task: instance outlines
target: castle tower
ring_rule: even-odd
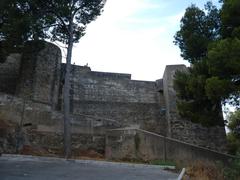
[[[16,95],[23,98],[30,99],[34,101],[42,103],[47,104],[55,108],[57,103],[59,86],[60,81],[61,59],[61,51],[58,47],[53,44],[45,42],[36,42],[28,42],[24,50],[21,61],[20,74],[19,83],[18,81]]]
[[[185,65],[170,65],[166,66],[163,78],[163,82],[164,96],[166,105],[166,109],[167,129],[167,136],[176,139],[192,144],[224,152],[226,151],[226,135],[225,128],[221,126],[211,127],[205,127],[200,124],[194,123],[189,120],[185,119],[178,114],[176,105],[177,101],[176,93],[173,87],[174,80],[174,76],[177,71],[186,71],[187,69]]]

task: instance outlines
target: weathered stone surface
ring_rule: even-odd
[[[105,149],[105,136],[108,129],[124,127],[136,127],[186,142],[204,147],[221,151],[225,151],[225,140],[226,140],[224,127],[207,128],[197,124],[192,123],[183,119],[178,116],[176,106],[176,96],[173,86],[173,80],[176,70],[184,70],[187,68],[183,65],[175,65],[167,66],[163,78],[156,81],[139,81],[131,80],[131,74],[100,72],[91,71],[90,67],[72,65],[70,81],[71,85],[70,95],[73,148],[79,151],[93,150],[99,153],[104,153]],[[61,50],[51,43],[41,42],[45,46],[36,47],[29,44],[22,55],[10,55],[8,59],[5,63],[0,64],[0,119],[13,125],[14,130],[9,137],[16,137],[15,130],[21,127],[19,135],[21,140],[21,147],[40,147],[48,149],[54,149],[61,153],[63,128],[62,95],[64,80],[65,65],[61,63]],[[16,142],[10,140],[6,132],[0,141],[10,142],[13,148],[16,146]],[[130,142],[135,141],[130,134],[125,140],[130,147],[123,147],[132,150],[133,146]],[[129,150],[128,154],[129,158],[135,157],[135,152]],[[115,142],[117,148],[120,140],[116,138]],[[150,148],[149,153],[155,150]],[[146,150],[144,146],[140,147]]]
[[[32,100],[42,103],[48,104],[55,107],[57,103],[60,79],[61,52],[59,48],[51,43],[41,42],[39,46],[33,46],[36,44],[30,41],[25,48],[21,60],[20,77],[19,81],[17,85],[17,90],[16,94],[21,97]]]
[[[139,129],[127,129],[120,129],[112,130],[108,131],[106,138],[106,146],[105,157],[109,159],[134,160],[139,160],[147,162],[155,160],[162,162],[174,162],[182,166],[190,165],[198,161],[207,161],[216,162],[221,161],[224,163],[228,163],[228,160],[235,157],[221,153],[197,146],[180,141],[175,139],[162,136],[154,133]]]
[[[13,54],[9,55],[4,63],[0,63],[0,92],[2,92],[10,94],[15,94],[16,86],[19,76],[19,72],[21,60],[21,55],[19,54]]]
[[[19,134],[17,133],[18,129],[17,128],[17,124],[15,122],[11,122],[9,121],[3,120],[3,118],[0,113],[0,153],[16,153],[16,149],[17,139]]]
[[[107,119],[111,119],[118,122],[122,126],[139,125],[143,128],[149,130],[165,135],[166,133],[166,125],[165,114],[161,113],[161,109],[165,107],[163,94],[157,90],[157,82],[143,81],[137,81],[131,80],[131,76],[128,74],[111,73],[90,71],[92,70],[88,67],[78,66],[72,66],[71,77],[71,112],[77,115],[89,115],[97,117],[101,120]],[[83,121],[86,117],[82,116]],[[62,107],[61,103],[58,107]],[[62,97],[61,93],[59,97]]]

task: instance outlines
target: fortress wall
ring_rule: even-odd
[[[72,88],[71,95],[71,107],[73,114],[80,114],[91,115],[96,117],[116,120],[123,126],[139,125],[143,128],[165,135],[166,131],[166,124],[165,115],[160,110],[165,106],[163,96],[157,89],[155,82],[145,81],[139,81],[131,80],[131,75],[127,74],[111,73],[99,72],[91,71],[89,67],[76,66],[72,66],[71,87]]]
[[[158,99],[161,98],[156,89],[155,82],[141,81],[134,81],[129,79],[121,78],[114,78],[119,74],[109,74],[112,76],[105,77],[100,73],[96,74],[95,72],[89,72],[84,75],[76,76],[75,74],[72,80],[73,96],[74,100],[96,101],[111,102],[123,102],[128,103],[126,102],[137,103],[158,103]],[[104,73],[104,75],[108,73]]]
[[[19,81],[17,82],[17,86],[16,95],[20,97],[24,97],[26,99],[32,99],[33,97],[33,89],[35,78],[35,72],[37,55],[39,52],[39,48],[36,47],[31,44],[31,41],[30,43],[26,45],[22,54],[20,70],[19,77]]]
[[[107,159],[124,160],[140,160],[150,162],[154,160],[166,162],[174,162],[178,165],[183,166],[188,166],[193,164],[199,161],[204,162],[208,162],[219,163],[219,161],[226,165],[230,160],[237,157],[218,152],[205,148],[166,137],[150,132],[144,130],[138,129],[116,129],[114,130],[109,130],[106,136],[106,145],[105,156]]]
[[[33,42],[29,42],[25,48],[22,58],[20,77],[21,77],[19,82],[17,86],[17,95],[18,95],[27,99],[30,99],[51,105],[56,107],[58,97],[58,93],[60,80],[61,57],[61,53],[60,49],[56,46],[50,43],[42,43],[42,47],[37,47],[33,46]]]
[[[183,65],[168,65],[165,70],[163,79],[164,93],[166,105],[166,111],[167,109],[166,115],[168,127],[168,137],[169,137],[181,140],[181,141],[197,145],[219,151],[224,152],[226,151],[226,133],[224,127],[204,127],[200,124],[193,123],[180,117],[177,112],[176,101],[177,98],[175,90],[173,88],[173,81],[176,70],[186,71],[186,67]]]
[[[19,54],[12,54],[10,55],[9,55],[4,63],[0,63],[0,92],[2,92],[10,94],[15,94],[16,86],[18,80],[19,74],[20,65],[21,59],[21,55]]]
[[[77,103],[74,109],[74,114],[85,114],[100,118],[98,119],[100,120],[109,119],[117,121],[120,125],[125,127],[130,126],[136,126],[156,132],[165,136],[166,132],[165,116],[158,112],[160,108],[158,104],[135,103],[108,102],[100,102],[86,101],[82,101]],[[85,119],[85,117],[82,117],[81,121]],[[119,124],[114,123],[113,124],[117,125]]]
[[[118,73],[96,72],[85,66],[78,66],[72,65],[71,80],[70,102],[72,115],[72,126],[73,134],[78,134],[76,140],[76,146],[78,146],[77,139],[81,136],[90,136],[91,142],[87,142],[89,146],[99,142],[102,150],[104,146],[104,136],[106,129],[115,128],[120,126],[125,127],[131,126],[136,127],[180,140],[186,142],[221,151],[224,151],[226,143],[226,136],[224,127],[219,127],[207,128],[197,124],[185,120],[178,116],[176,105],[176,96],[173,86],[173,80],[176,69],[183,70],[187,68],[183,65],[167,66],[163,78],[155,82],[131,80],[131,75]],[[29,44],[22,55],[10,55],[5,63],[0,63],[0,92],[14,95],[10,96],[5,94],[0,97],[0,119],[19,124],[22,116],[23,106],[25,106],[24,119],[24,123],[31,123],[31,128],[38,133],[30,134],[36,144],[40,142],[42,137],[47,142],[50,137],[54,140],[56,133],[61,133],[63,118],[62,111],[53,111],[57,104],[60,110],[62,105],[62,94],[64,71],[64,64],[61,64],[61,53],[59,48],[52,44],[45,42],[45,47],[39,50],[39,47]],[[34,140],[35,136],[41,138],[38,140]],[[83,141],[81,145],[81,147],[85,146]],[[48,136],[49,131],[53,134]],[[38,136],[39,131],[41,135]]]
[[[60,81],[61,60],[62,58],[60,49],[56,46],[52,44],[48,44],[38,55],[37,59],[36,70],[36,74],[34,86],[34,97],[32,97],[36,100],[42,101],[46,103],[50,103],[51,105],[56,106],[58,98],[59,85]]]

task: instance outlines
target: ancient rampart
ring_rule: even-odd
[[[171,65],[166,67],[163,78],[155,81],[141,81],[131,80],[131,74],[126,74],[91,71],[90,67],[82,66],[72,65],[71,72],[71,89],[70,93],[71,105],[71,118],[73,137],[73,147],[76,149],[92,149],[104,154],[105,148],[105,136],[109,129],[132,127],[140,128],[167,137],[177,139],[183,142],[204,147],[222,152],[226,150],[226,136],[224,127],[216,127],[208,128],[185,120],[178,116],[176,105],[176,96],[173,86],[173,81],[174,75],[177,70],[186,70],[185,65]],[[6,61],[0,64],[0,119],[9,130],[4,131],[1,135],[0,139],[3,151],[7,151],[12,148],[12,152],[16,144],[15,135],[21,136],[22,145],[58,149],[62,148],[63,119],[62,106],[62,94],[64,82],[64,70],[65,64],[61,64],[61,50],[53,44],[45,43],[45,47],[38,51],[32,46],[21,54],[10,55]],[[23,133],[19,135],[19,128]],[[11,137],[10,140],[5,137]]]

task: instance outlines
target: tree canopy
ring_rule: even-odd
[[[174,43],[180,47],[181,51],[181,55],[183,58],[191,63],[194,63],[201,60],[202,58],[206,56],[208,44],[212,41],[217,39],[219,36],[220,25],[220,21],[219,10],[209,2],[205,6],[206,14],[204,10],[199,9],[194,4],[187,8],[185,14],[181,20],[180,30],[176,34]]]
[[[30,40],[39,39],[49,39],[53,41],[59,41],[68,44],[67,36],[69,33],[67,28],[69,27],[71,19],[72,17],[73,23],[73,32],[74,42],[76,42],[84,35],[85,29],[87,24],[96,19],[97,16],[101,14],[103,7],[105,3],[105,0],[71,0],[73,1],[65,0],[50,0],[46,1],[36,0],[2,0],[0,3],[0,41],[5,41],[12,45],[16,46],[21,45],[25,42]]]
[[[36,26],[32,24],[39,24],[35,21],[40,21],[40,16],[38,16],[36,11],[33,11],[31,7],[30,9],[28,2],[24,0],[14,1],[16,0],[2,0],[0,3],[0,57],[1,61],[2,61],[6,58],[4,57],[10,53],[19,52],[24,43],[28,40],[34,39],[33,38],[33,34],[35,34],[38,30],[39,34],[39,36],[43,35],[43,29],[39,28],[37,31]],[[41,34],[39,31],[41,30]]]
[[[186,11],[181,21],[180,30],[176,33],[174,43],[179,46],[181,52],[181,56],[192,64],[188,72],[177,72],[174,85],[177,92],[177,96],[179,97],[178,108],[180,115],[184,116],[192,121],[201,123],[208,126],[220,125],[224,125],[222,118],[221,107],[222,104],[229,103],[239,108],[240,102],[240,45],[240,11],[239,13],[240,4],[240,0],[224,0],[221,9],[217,9],[212,3],[208,2],[203,10],[200,9],[194,5],[191,5]]]

